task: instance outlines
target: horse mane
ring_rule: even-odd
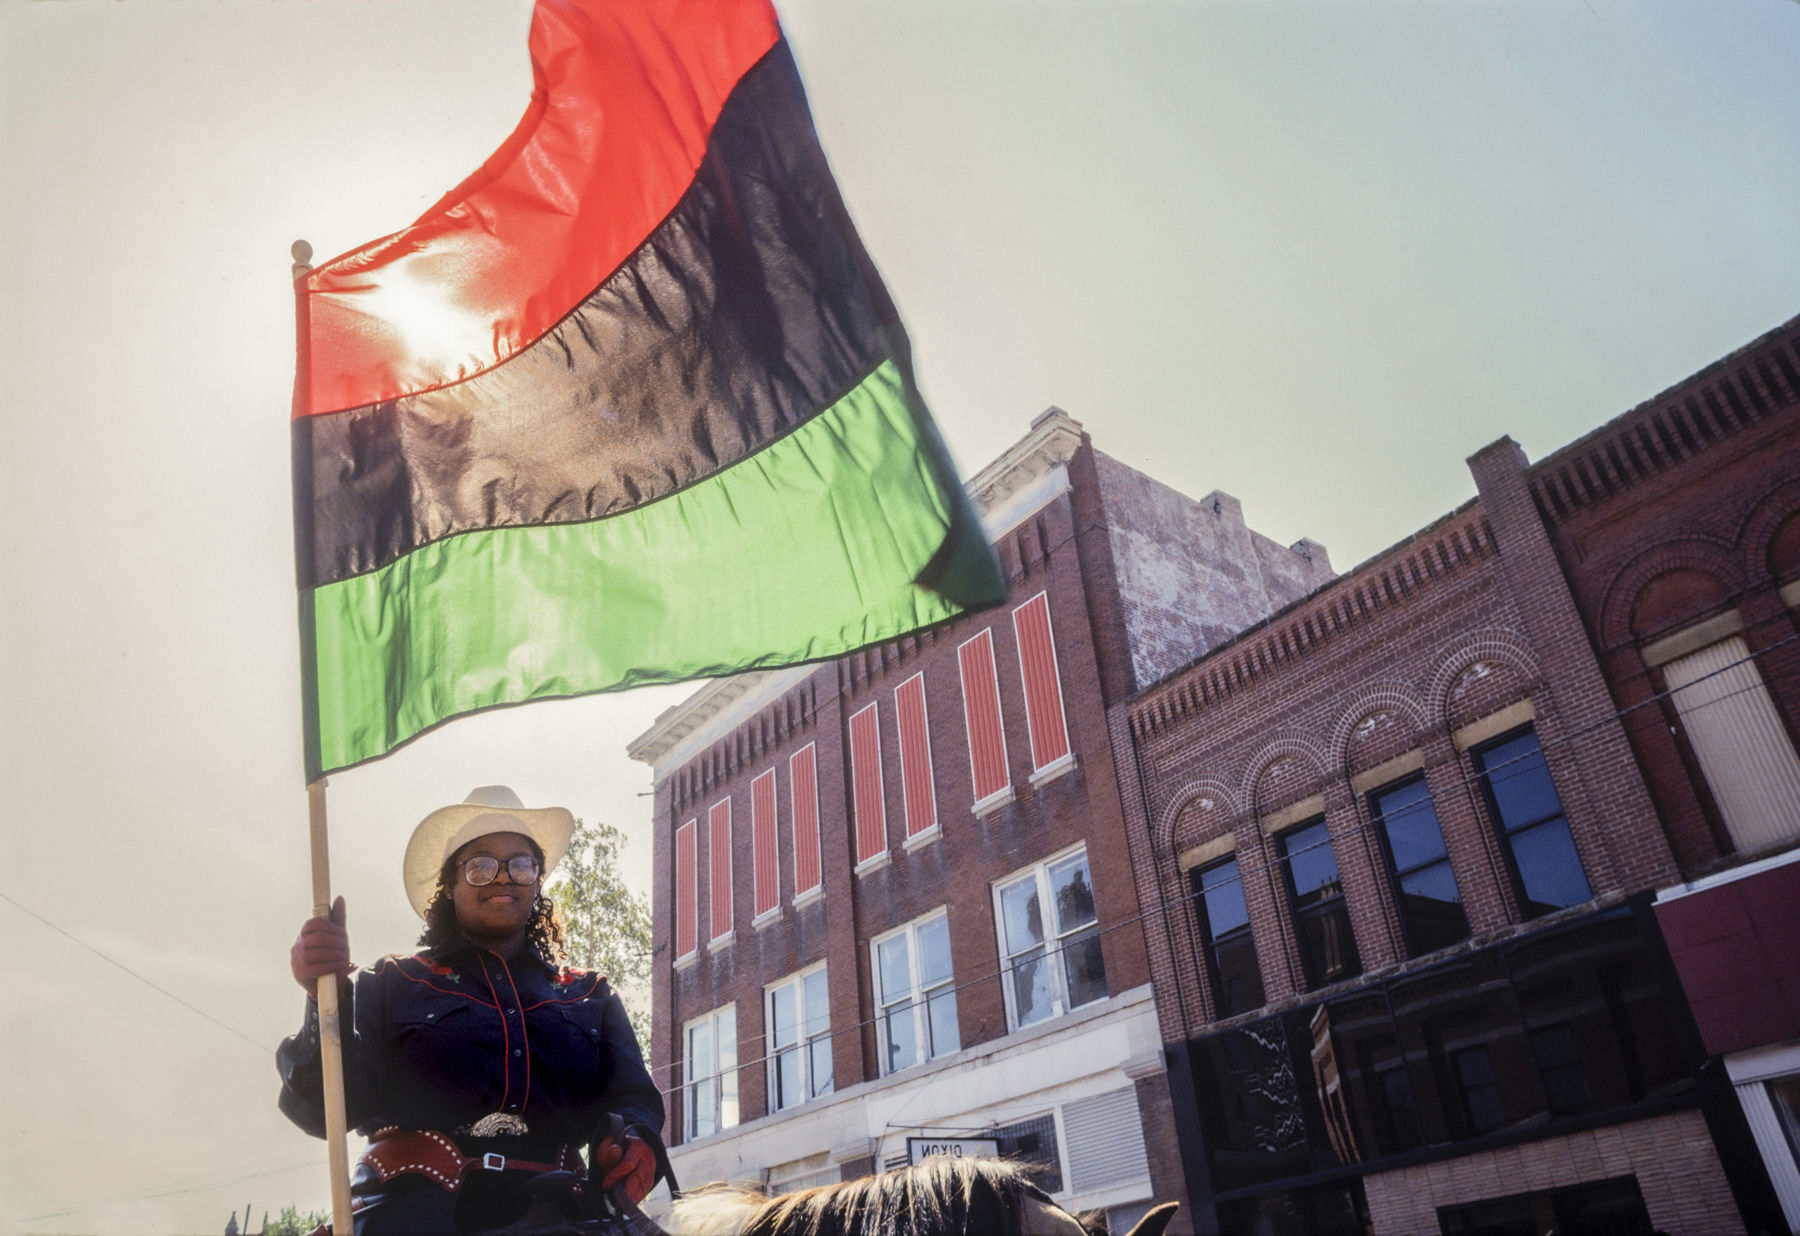
[[[997,1160],[933,1156],[920,1164],[770,1198],[760,1190],[715,1184],[686,1194],[673,1205],[672,1229],[683,1236],[994,1236],[1019,1232],[1026,1202],[1034,1200],[1050,1203],[1047,1195],[1031,1182],[1024,1167]]]

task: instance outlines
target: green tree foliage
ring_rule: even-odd
[[[267,1220],[258,1236],[307,1236],[320,1225],[329,1221],[330,1217],[329,1211],[302,1212],[290,1204],[273,1220]]]
[[[615,989],[626,988],[639,993],[648,984],[650,973],[651,925],[648,897],[631,891],[620,874],[620,858],[626,839],[618,829],[603,823],[587,824],[577,819],[570,847],[545,891],[558,905],[563,919],[571,964],[608,975]],[[636,1008],[627,1000],[633,1028],[648,1055],[649,1029],[647,1010]]]

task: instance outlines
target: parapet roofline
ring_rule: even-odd
[[[1067,464],[1084,441],[1084,427],[1058,407],[1052,406],[1033,419],[1029,432],[965,483],[990,540],[995,540],[1068,488]],[[746,716],[804,681],[818,666],[809,665],[778,670],[756,671],[708,681],[690,697],[660,713],[651,727],[627,745],[628,757],[656,767],[680,746],[703,748]]]

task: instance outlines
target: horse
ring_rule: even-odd
[[[793,1236],[1104,1236],[1104,1227],[1073,1216],[1030,1180],[1024,1167],[998,1160],[934,1156],[916,1165],[773,1197],[754,1189],[712,1184],[682,1195],[674,1203],[666,1232],[619,1194],[612,1195],[608,1217],[575,1223],[555,1220],[543,1209],[493,1236]],[[1178,1206],[1166,1202],[1147,1213],[1126,1236],[1162,1236]],[[540,1180],[546,1205],[566,1182],[553,1179],[566,1173],[548,1173]]]
[[[756,1190],[709,1186],[675,1201],[671,1219],[675,1236],[1105,1236],[1105,1227],[1085,1222],[1065,1210],[1031,1180],[1023,1167],[1001,1160],[932,1156],[919,1164],[771,1198]],[[1161,1236],[1177,1209],[1173,1202],[1151,1209],[1127,1236]]]

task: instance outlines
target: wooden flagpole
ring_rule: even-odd
[[[332,1194],[333,1236],[353,1236],[347,1144],[347,1127],[339,1001],[339,975],[331,974],[319,978],[317,989],[328,1161]],[[308,785],[314,916],[329,916],[331,910],[326,801],[326,779],[322,777]]]
[[[347,1127],[339,1001],[339,976],[332,974],[319,978],[316,998],[320,1027],[320,1044],[329,1174],[332,1194],[332,1229],[334,1236],[353,1236],[347,1141]],[[307,785],[309,816],[313,912],[315,917],[329,917],[332,907],[329,861],[325,777],[321,776]],[[296,240],[291,248],[296,314],[297,346],[295,413],[303,415],[309,357],[309,307],[302,278],[311,270],[312,247],[304,240]]]

